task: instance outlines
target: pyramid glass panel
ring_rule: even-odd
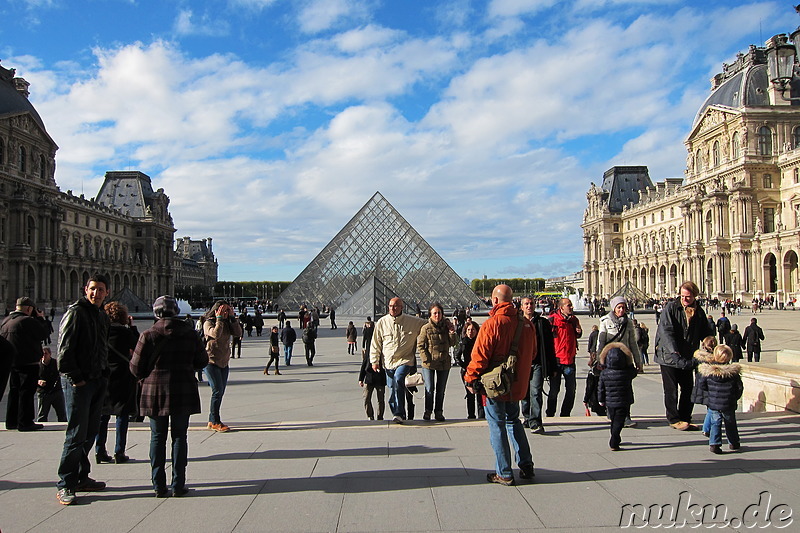
[[[485,305],[459,276],[380,193],[376,193],[323,249],[277,299],[277,305],[284,309],[297,309],[301,304],[338,307],[344,305],[340,312],[368,310],[365,302],[374,301],[372,316],[380,316],[386,313],[386,302],[395,295],[402,297],[406,303],[406,310],[413,312],[417,305],[424,309],[432,302],[441,302],[446,309],[460,306]]]

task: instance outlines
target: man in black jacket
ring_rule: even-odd
[[[659,320],[655,341],[655,362],[660,365],[666,414],[671,427],[682,431],[699,429],[691,423],[693,406],[691,395],[693,384],[693,354],[705,337],[715,335],[713,324],[709,323],[704,311],[697,301],[699,289],[695,283],[688,281],[680,285],[680,298],[667,303]]]
[[[32,431],[42,429],[44,425],[35,423],[35,395],[38,382],[39,363],[43,355],[42,342],[49,336],[49,328],[42,311],[38,310],[32,300],[27,297],[20,297],[16,303],[16,310],[5,319],[0,327],[0,334],[15,347],[15,355],[12,361],[6,419],[6,428],[22,431]]]
[[[557,362],[556,358],[551,323],[535,311],[536,303],[532,297],[524,297],[521,301],[521,308],[525,317],[529,319],[534,326],[537,338],[537,346],[538,356],[534,358],[531,368],[530,383],[528,393],[521,403],[521,408],[524,418],[524,426],[530,428],[532,433],[544,433],[545,431],[542,421],[541,410],[543,402],[543,386],[545,377],[556,368]]]
[[[65,440],[58,472],[59,477],[57,499],[62,505],[71,505],[75,500],[75,491],[103,490],[106,485],[89,477],[90,469],[89,453],[92,448],[98,429],[107,387],[108,373],[108,335],[110,322],[102,307],[109,292],[107,279],[100,274],[89,278],[84,289],[84,296],[68,308],[61,321],[59,331],[59,349],[57,358],[59,370],[66,378],[65,395],[68,418]]]

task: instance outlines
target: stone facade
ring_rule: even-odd
[[[608,297],[628,281],[652,297],[674,296],[683,280],[694,280],[703,292],[719,298],[733,298],[748,302],[755,297],[775,296],[777,303],[800,297],[797,256],[800,251],[800,106],[790,104],[770,87],[764,48],[753,47],[712,79],[712,93],[700,109],[685,143],[688,157],[684,178],[669,178],[652,185],[645,167],[615,167],[605,173],[603,185],[590,185],[582,226],[584,237],[584,275],[586,295]],[[640,180],[630,180],[625,176],[638,173]]]
[[[111,295],[126,287],[145,301],[151,301],[159,295],[173,292],[175,273],[181,264],[175,265],[172,246],[175,229],[168,209],[169,199],[162,189],[153,191],[149,176],[137,171],[108,172],[96,198],[89,199],[60,191],[55,180],[55,156],[58,146],[48,134],[40,117],[28,100],[28,83],[14,76],[14,71],[0,67],[0,299],[7,309],[12,309],[17,296],[28,295],[42,308],[62,308],[79,297],[86,279],[95,272],[105,274],[111,282]]]
[[[177,240],[173,258],[174,264],[173,269],[175,273],[175,283],[176,291],[182,288],[185,293],[187,288],[198,287],[213,287],[218,279],[218,264],[213,253],[211,238],[194,240],[187,236]]]

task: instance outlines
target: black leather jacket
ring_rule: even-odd
[[[38,364],[42,357],[42,341],[48,338],[49,328],[44,318],[27,315],[20,311],[14,311],[7,317],[0,327],[0,335],[4,336],[16,349],[16,356],[13,360],[13,366],[18,367]]]
[[[66,376],[73,384],[90,379],[95,379],[108,374],[108,338],[110,322],[106,313],[89,302],[87,298],[83,297],[76,302],[69,306],[61,321],[59,328],[59,346],[57,359],[59,371]]]
[[[695,311],[691,323],[687,324],[686,316],[680,301],[675,299],[666,305],[660,318],[655,339],[655,362],[661,365],[682,369],[687,369],[693,367],[693,355],[704,338],[708,336],[715,336],[714,328],[709,325],[705,312],[699,304],[695,302]]]

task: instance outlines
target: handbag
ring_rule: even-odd
[[[516,328],[515,335],[510,348],[509,354],[504,362],[487,371],[481,375],[480,380],[486,396],[492,399],[509,394],[511,390],[512,385],[516,378],[516,374],[515,370],[517,359],[518,345],[522,330],[523,324],[523,317],[518,314],[518,322]]]
[[[405,384],[406,388],[419,387],[424,387],[424,379],[422,374],[418,372],[413,373],[409,374],[405,377]]]

